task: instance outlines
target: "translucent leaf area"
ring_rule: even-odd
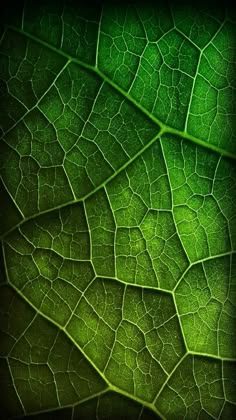
[[[29,1],[6,5],[1,12],[1,47],[0,183],[1,205],[0,291],[1,332],[0,341],[1,419],[70,420],[152,420],[234,420],[236,410],[236,205],[235,56],[235,16],[232,10],[219,6],[161,3],[86,3],[71,1]]]

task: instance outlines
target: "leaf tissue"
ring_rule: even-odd
[[[1,419],[59,419],[63,420],[96,419],[230,420],[235,418],[236,406],[236,307],[236,164],[235,96],[236,76],[235,41],[235,15],[230,8],[203,4],[155,2],[147,4],[110,2],[40,1],[30,0],[4,6],[1,12],[1,117],[0,169],[1,210],[0,287],[1,335],[0,339]]]

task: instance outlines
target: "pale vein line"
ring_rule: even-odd
[[[187,129],[190,114],[190,110],[192,105],[192,101],[196,84],[197,77],[200,75],[201,77],[201,75],[199,72],[199,68],[201,64],[201,62],[205,49],[211,44],[222,28],[225,23],[224,21],[219,27],[214,35],[211,39],[204,47],[200,52],[198,60],[198,62],[195,74],[194,79],[192,86],[191,92],[189,100],[188,107],[186,115],[184,131],[188,130]]]
[[[103,4],[102,7],[100,15],[99,23],[98,28],[97,43],[96,48],[96,52],[95,67],[98,68],[98,60],[99,48],[100,40],[101,26],[103,10]]]

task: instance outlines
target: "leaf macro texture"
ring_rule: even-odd
[[[92,419],[234,420],[236,411],[236,252],[236,164],[235,88],[236,84],[235,15],[230,8],[217,6],[161,3],[83,3],[72,1],[29,1],[5,5],[1,13],[1,89],[0,142],[1,200],[0,343],[1,419],[59,419],[66,420]]]

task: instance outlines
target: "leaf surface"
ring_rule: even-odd
[[[76,419],[224,419],[232,418],[235,410],[235,280],[236,215],[234,200],[236,192],[235,150],[235,24],[231,10],[220,8],[210,11],[205,6],[145,5],[95,5],[79,6],[73,1],[40,2],[19,3],[16,13],[5,12],[1,44],[1,87],[3,108],[1,114],[1,255],[1,378],[6,395],[1,395],[4,418],[22,417]]]

